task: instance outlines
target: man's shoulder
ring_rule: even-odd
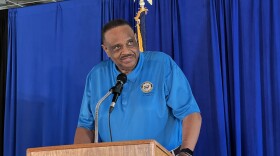
[[[165,65],[170,64],[173,60],[169,55],[163,52],[159,51],[147,51],[143,52],[145,59],[147,62],[156,63],[164,63]]]
[[[163,60],[167,59],[168,60],[172,58],[167,54],[163,52],[159,51],[147,51],[143,52],[143,53],[145,57],[145,58],[158,59],[160,60],[165,59]]]
[[[97,64],[93,67],[89,73],[89,75],[92,75],[105,73],[105,71],[108,71],[110,69],[111,65],[111,61],[109,60],[105,60]]]

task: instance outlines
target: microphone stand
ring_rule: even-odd
[[[94,143],[98,143],[98,116],[99,108],[102,102],[111,94],[112,94],[112,89],[111,89],[105,94],[107,95],[105,95],[100,99],[96,105],[95,110],[95,132]]]

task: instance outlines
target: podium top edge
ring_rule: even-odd
[[[75,144],[67,145],[49,146],[41,147],[29,148],[27,149],[27,153],[35,152],[40,151],[61,150],[66,149],[86,148],[98,147],[115,146],[121,146],[130,145],[147,144],[153,144],[157,146],[162,149],[163,149],[167,151],[165,148],[156,141],[154,140],[134,140],[132,141],[128,141],[110,142],[93,143],[81,144]]]

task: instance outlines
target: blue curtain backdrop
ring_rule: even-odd
[[[149,10],[146,19],[147,50],[161,50],[173,57],[188,78],[194,94],[201,109],[203,118],[201,133],[195,152],[196,156],[253,156],[280,155],[280,60],[280,5],[278,0],[263,1],[259,0],[246,0],[242,1],[234,0],[227,1],[223,0],[154,0],[152,6],[145,4]],[[118,18],[124,18],[134,24],[133,18],[137,12],[138,4],[128,0],[77,0],[59,3],[9,10],[9,40],[5,121],[4,156],[25,155],[26,148],[33,147],[67,144],[72,144],[77,121],[86,75],[94,64],[107,58],[100,46],[101,42],[100,31],[102,25],[111,19]]]
[[[100,8],[101,4],[99,1],[86,1],[81,0],[60,3],[56,3],[9,10],[9,36],[7,92],[6,100],[4,142],[4,156],[24,156],[27,148],[34,147],[54,145],[71,144],[74,136],[86,75],[94,65],[102,60],[100,55],[101,47],[100,35],[101,31],[101,24],[100,20],[101,14]]]

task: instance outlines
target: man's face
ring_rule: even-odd
[[[104,50],[107,54],[117,66],[120,71],[121,72],[127,74],[131,72],[135,67],[137,64],[139,56],[139,50],[138,45],[135,38],[133,30],[127,25],[122,25],[124,26],[119,26],[111,29],[107,31],[104,35],[104,42],[102,46]]]

